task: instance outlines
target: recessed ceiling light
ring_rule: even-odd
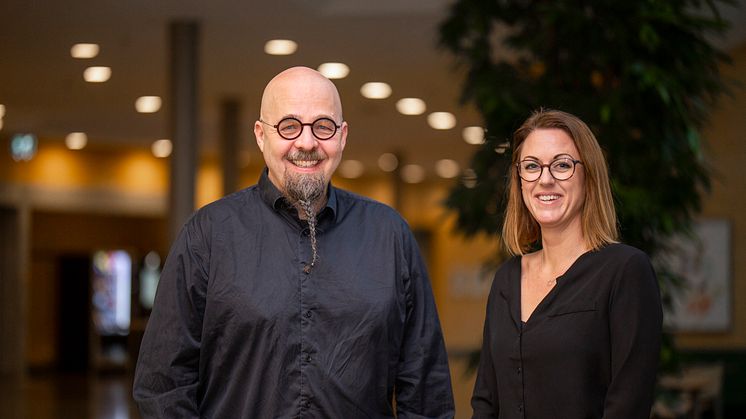
[[[371,99],[384,99],[390,96],[392,92],[391,86],[386,83],[382,82],[368,82],[363,85],[360,90],[361,94],[365,97]]]
[[[429,114],[427,118],[428,123],[432,128],[440,130],[447,130],[453,128],[456,124],[456,119],[454,115],[448,112],[434,112]]]
[[[363,163],[357,160],[344,160],[339,166],[339,172],[341,176],[346,178],[353,179],[358,178],[362,175],[364,171],[364,167]]]
[[[332,62],[328,63],[324,63],[319,66],[318,70],[321,74],[330,79],[340,79],[344,78],[348,75],[350,70],[348,66],[342,63]]]
[[[98,83],[105,82],[109,80],[111,76],[111,68],[104,66],[95,66],[86,68],[83,75],[85,80],[92,83]]]
[[[425,112],[426,108],[426,104],[422,99],[416,98],[404,98],[397,101],[396,106],[397,110],[402,114],[407,115],[419,115]]]
[[[462,134],[463,139],[466,143],[476,145],[485,143],[485,131],[482,127],[476,126],[470,126],[463,129]]]
[[[68,149],[73,150],[78,150],[82,149],[86,146],[88,141],[87,136],[84,132],[73,132],[66,135],[65,143]]]
[[[398,159],[395,154],[391,153],[384,153],[379,156],[378,161],[378,165],[380,169],[386,172],[393,172],[397,168],[399,163]]]
[[[455,160],[449,159],[441,159],[436,162],[435,167],[436,172],[440,177],[448,179],[453,178],[459,175],[460,169],[459,164]]]
[[[173,148],[172,143],[169,139],[160,139],[153,142],[151,149],[153,155],[158,158],[164,158],[169,157],[171,153]]]
[[[291,55],[297,50],[298,44],[292,40],[282,39],[275,39],[266,42],[264,48],[265,53],[272,55]]]
[[[135,105],[137,112],[142,113],[152,113],[156,112],[161,108],[162,102],[161,98],[158,96],[141,96],[136,100]]]
[[[422,182],[425,177],[425,171],[423,167],[419,165],[415,164],[409,164],[402,167],[401,172],[401,177],[404,182],[413,184]]]
[[[99,45],[94,43],[78,43],[71,47],[70,53],[73,58],[82,59],[86,59],[93,58],[97,56],[99,52]]]

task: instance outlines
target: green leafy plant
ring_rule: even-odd
[[[440,44],[452,52],[466,73],[462,100],[474,103],[483,116],[487,131],[486,142],[473,154],[471,180],[455,185],[445,203],[457,213],[457,227],[467,235],[499,233],[506,200],[506,176],[511,156],[510,134],[538,107],[559,109],[576,114],[592,128],[608,159],[623,241],[644,250],[655,260],[673,234],[688,232],[693,216],[700,210],[703,193],[709,191],[709,169],[703,157],[701,133],[715,100],[727,90],[718,67],[729,60],[707,37],[722,36],[727,26],[717,12],[716,1],[684,0],[491,0],[457,0],[440,28]],[[670,289],[680,286],[680,280],[660,263],[656,268],[667,307],[670,303]],[[672,346],[667,339],[662,355],[664,367],[670,368],[674,360]]]

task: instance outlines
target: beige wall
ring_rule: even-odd
[[[746,349],[746,173],[744,169],[746,165],[746,43],[730,52],[733,61],[732,65],[723,67],[723,75],[735,82],[732,86],[732,96],[724,96],[712,116],[711,125],[705,132],[707,147],[706,153],[713,169],[712,186],[712,193],[704,199],[703,217],[721,218],[729,220],[731,224],[732,292],[732,330],[726,333],[706,334],[683,334],[676,340],[680,347],[692,349]]]

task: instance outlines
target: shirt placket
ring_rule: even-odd
[[[314,275],[314,270],[306,267],[311,264],[312,256],[308,227],[302,229],[299,236],[299,259],[300,263],[298,269],[300,302],[299,307],[299,314],[301,335],[300,342],[299,360],[301,381],[300,392],[300,417],[312,417],[313,403],[313,396],[309,374],[309,370],[314,367],[314,359],[316,352],[312,342],[311,336],[314,317],[314,298],[312,282]]]

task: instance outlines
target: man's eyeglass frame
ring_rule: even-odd
[[[301,136],[305,126],[310,126],[312,135],[316,138],[321,141],[329,140],[335,136],[338,130],[342,125],[338,125],[331,118],[323,117],[318,118],[310,123],[304,123],[297,118],[293,117],[287,117],[282,119],[276,124],[274,125],[264,121],[260,118],[258,121],[274,128],[280,137],[286,140],[295,140]],[[312,127],[321,121],[329,121],[334,127],[334,131],[327,137],[319,137]],[[289,137],[283,134],[279,128],[285,121],[296,121],[301,127],[296,136]]]

